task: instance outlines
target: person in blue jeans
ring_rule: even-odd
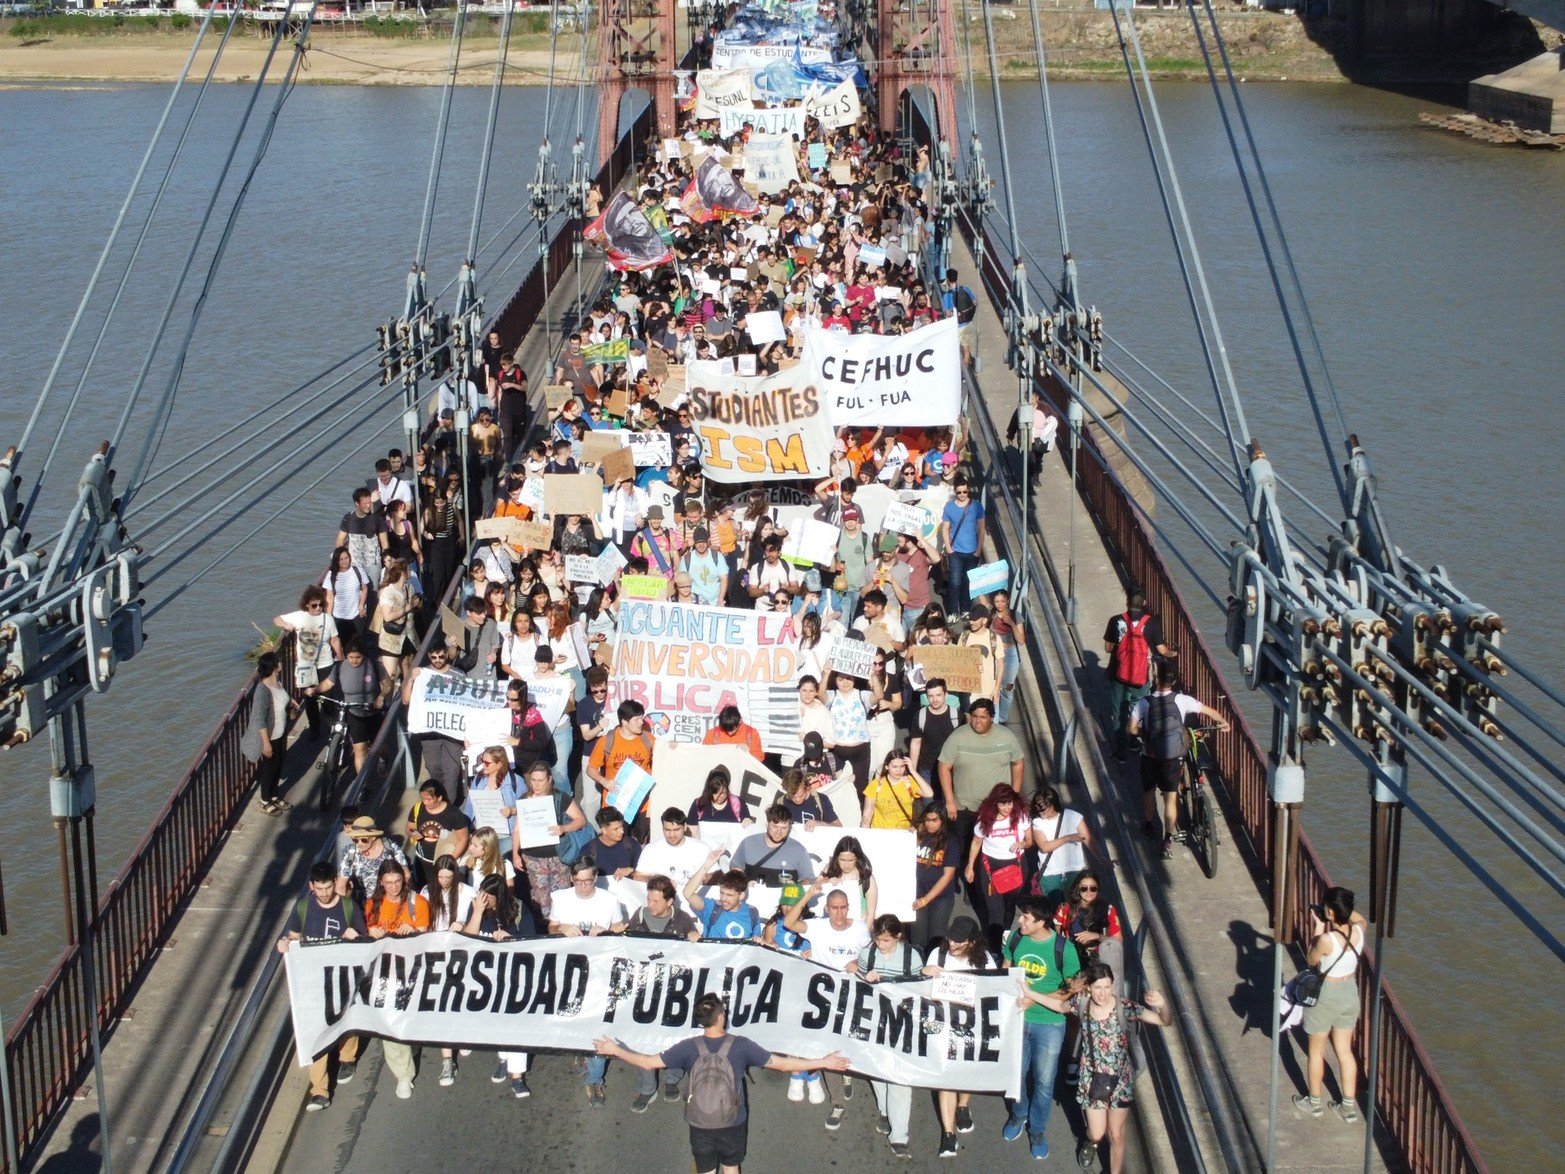
[[[1025,1005],[1021,1094],[1017,1100],[1007,1099],[1008,1117],[1002,1135],[1005,1141],[1017,1140],[1025,1129],[1033,1159],[1047,1159],[1049,1150],[1045,1134],[1052,1107],[1058,1064],[1066,1033],[1065,1015],[1023,996],[1019,1001]],[[1028,990],[1035,994],[1054,994],[1082,969],[1075,945],[1054,932],[1048,904],[1040,898],[1028,897],[1017,903],[1017,929],[1009,934],[1002,945],[1003,964],[1024,971]]]
[[[948,577],[946,591],[948,612],[965,613],[971,602],[968,587],[968,572],[980,563],[985,530],[985,514],[983,504],[978,501],[966,479],[958,476],[953,485],[953,498],[944,507],[940,527],[942,546],[946,552]]]

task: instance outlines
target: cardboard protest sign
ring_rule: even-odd
[[[941,427],[955,424],[961,412],[961,371],[956,318],[946,318],[901,335],[843,334],[808,325],[803,332],[806,356],[834,427],[857,425],[887,425],[897,427]]]
[[[667,376],[670,364],[668,354],[661,347],[653,346],[647,351],[647,372],[652,378],[663,379]]]
[[[744,610],[629,599],[622,601],[612,673],[613,705],[632,698],[646,706],[649,726],[656,738],[698,743],[716,722],[718,712],[727,704],[738,705],[747,722],[758,730],[765,750],[786,755],[799,753],[799,714],[795,682],[798,669],[798,649],[784,632],[785,616]]]
[[[846,161],[835,161],[830,165],[829,174],[833,183],[844,186],[850,185],[852,181],[852,168]]]
[[[801,367],[762,377],[744,377],[724,372],[717,362],[701,361],[689,365],[689,402],[702,445],[704,472],[713,483],[728,484],[825,476],[829,470],[833,433],[807,369]]]
[[[950,691],[962,693],[974,692],[981,687],[981,664],[982,650],[976,647],[947,645],[943,646],[921,645],[913,648],[911,654],[913,662],[923,667],[927,679],[944,678]]]
[[[512,516],[481,519],[475,523],[475,531],[478,539],[498,539],[513,546],[520,547],[526,546],[527,523],[522,519]]]
[[[588,432],[583,439],[582,459],[584,463],[598,466],[602,465],[604,458],[624,447],[629,433],[625,430],[594,430]]]
[[[617,484],[621,481],[633,479],[635,475],[635,464],[634,455],[629,448],[619,447],[604,457],[600,465],[604,484],[610,486]]]
[[[569,399],[574,396],[574,389],[568,384],[546,384],[544,390],[546,407],[551,410],[558,410]]]
[[[518,546],[533,550],[545,550],[551,545],[553,538],[553,525],[547,521],[529,520],[519,522],[515,529]]]
[[[627,392],[624,387],[614,387],[604,401],[604,410],[606,415],[619,419],[623,419],[629,414],[629,401]]]
[[[464,636],[464,622],[462,617],[448,607],[441,607],[440,612],[441,629],[449,644],[458,647],[462,644]]]
[[[590,516],[596,515],[603,509],[603,483],[596,474],[544,474],[545,509],[552,516],[579,514]]]

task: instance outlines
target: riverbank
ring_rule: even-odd
[[[77,17],[0,21],[0,86],[48,86],[73,83],[164,82],[177,78],[196,35],[188,19],[136,23]],[[1346,62],[1342,23],[1259,11],[1221,12],[1219,19],[1235,73],[1248,81],[1357,81],[1423,83],[1462,81],[1521,58],[1509,45],[1491,46],[1485,55],[1464,60],[1382,60],[1365,67]],[[314,29],[301,82],[306,84],[435,85],[445,80],[450,24],[386,24],[373,29],[324,25]],[[1124,75],[1111,13],[1087,9],[1055,9],[1039,14],[1051,78],[1116,79]],[[1141,10],[1135,16],[1142,49],[1154,77],[1205,77],[1201,47],[1183,10]],[[997,70],[1008,80],[1037,76],[1031,26],[1025,9],[994,9]],[[251,81],[261,73],[269,41],[268,31],[252,26],[236,30],[214,76],[224,82]],[[548,32],[530,30],[512,37],[507,74],[508,85],[544,84],[549,76],[551,59]],[[466,34],[458,76],[460,84],[489,85],[499,49],[493,22],[487,20]],[[981,20],[957,29],[958,57],[971,57],[975,73],[988,77],[988,58]],[[578,76],[577,34],[564,32],[552,60],[557,81]],[[210,58],[204,51],[193,76],[200,76]],[[214,48],[219,38],[214,29],[207,41]]]

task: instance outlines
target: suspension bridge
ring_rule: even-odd
[[[1307,403],[1320,444],[1314,468],[1273,466],[1229,357],[1208,271],[1131,14],[1114,9],[1125,71],[1206,376],[1204,386],[1173,387],[1115,338],[1112,307],[1095,307],[1072,254],[1042,36],[1037,118],[1050,164],[1053,240],[1023,235],[1011,172],[1013,133],[991,68],[992,142],[982,139],[976,62],[995,53],[988,5],[842,4],[841,40],[864,66],[881,131],[932,153],[932,273],[953,266],[987,295],[966,390],[996,552],[1009,560],[1037,640],[1024,681],[1026,742],[1096,815],[1136,937],[1140,981],[1170,992],[1182,1030],[1148,1049],[1156,1097],[1139,1106],[1136,1153],[1158,1168],[1249,1169],[1311,1164],[1319,1141],[1286,1107],[1293,1057],[1271,999],[1328,876],[1302,828],[1318,774],[1361,770],[1366,783],[1371,925],[1360,1047],[1371,1127],[1333,1140],[1332,1164],[1439,1170],[1486,1168],[1393,992],[1403,816],[1445,849],[1449,867],[1489,893],[1542,957],[1560,958],[1561,698],[1543,671],[1503,646],[1504,619],[1462,591],[1430,553],[1401,549],[1377,504],[1373,437],[1359,437],[1328,361],[1211,4],[1188,8],[1265,268],[1297,367],[1289,386],[1266,389]],[[602,281],[602,264],[580,241],[591,197],[617,188],[650,138],[668,138],[714,8],[605,3],[555,30],[595,72],[550,78],[535,172],[496,227],[487,203],[511,23],[505,13],[463,259],[443,289],[426,277],[442,186],[452,183],[447,138],[464,24],[455,22],[404,304],[353,354],[259,405],[204,447],[170,457],[164,443],[209,291],[300,70],[316,9],[274,27],[268,54],[108,436],[80,453],[84,400],[105,338],[236,21],[214,32],[209,11],[24,430],[7,456],[0,496],[0,628],[6,685],[0,742],[50,744],[49,792],[72,909],[68,951],[40,994],[7,1027],[5,1169],[29,1168],[64,1147],[83,1118],[96,1117],[104,1166],[227,1169],[347,1150],[351,1165],[390,1162],[443,1136],[441,1104],[376,1098],[378,1073],[367,1067],[352,1111],[297,1120],[300,1096],[287,1068],[288,1022],[272,940],[308,861],[331,845],[324,824],[297,828],[277,846],[289,883],[254,898],[265,923],[228,957],[159,948],[217,932],[190,896],[214,876],[238,886],[269,828],[231,828],[247,784],[235,750],[245,709],[236,702],[138,856],[100,893],[92,839],[99,803],[87,743],[91,695],[131,687],[144,626],[381,439],[384,419],[398,416],[415,449],[422,393],[472,356],[490,326],[523,343],[528,369],[543,369]],[[1152,859],[1125,810],[1128,782],[1106,755],[1092,645],[1131,583],[1142,587],[1180,650],[1185,685],[1232,720],[1214,750],[1236,865],[1192,902],[1193,864]],[[1061,416],[1061,454],[1038,477],[1001,440],[1006,421],[1037,388]],[[572,1104],[538,1133],[546,1146],[605,1146],[594,1168],[641,1166]],[[395,765],[354,780],[353,796],[401,783],[407,748],[393,715],[376,743]],[[477,1162],[509,1129],[513,1106],[500,1101],[455,1145]],[[173,1018],[184,991],[204,987],[222,997]],[[649,103],[627,127],[620,98],[639,89]],[[678,1133],[670,1116],[647,1141],[653,1156]],[[1238,1019],[1228,1007],[1236,972],[1248,989]],[[1468,835],[1438,814],[1450,800],[1463,809]],[[794,1147],[781,1126],[769,1144]]]

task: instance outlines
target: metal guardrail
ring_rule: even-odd
[[[1181,650],[1180,667],[1185,684],[1222,713],[1232,728],[1209,741],[1225,803],[1247,834],[1256,864],[1251,873],[1260,891],[1270,898],[1275,880],[1273,813],[1267,790],[1267,755],[1232,700],[1209,645],[1160,554],[1140,511],[1110,467],[1109,456],[1095,436],[1083,428],[1078,476],[1081,496],[1125,579],[1145,591],[1149,609],[1161,619],[1166,639]],[[1382,1014],[1375,1083],[1375,1110],[1410,1170],[1463,1174],[1487,1169],[1406,1013],[1388,982],[1381,982]],[[981,260],[983,283],[994,304],[1002,309],[1008,304],[1011,273],[1000,243],[963,213],[957,217],[958,230]],[[1296,924],[1306,924],[1305,911],[1332,885],[1329,875],[1301,829],[1294,873],[1288,886]],[[1373,1002],[1373,951],[1366,946],[1366,965],[1359,968],[1361,1019],[1354,1046],[1362,1071],[1368,1073],[1370,1058],[1370,1013]],[[1035,382],[1062,418],[1067,417],[1071,392],[1051,378],[1037,377]]]
[[[136,980],[162,943],[166,930],[197,885],[216,846],[229,829],[254,781],[254,769],[239,751],[248,718],[253,681],[241,691],[103,897],[91,929],[100,1027],[105,1028],[123,1013]],[[56,1114],[70,1099],[90,1063],[90,1023],[84,955],[78,942],[68,947],[13,1024],[4,1045],[12,1096],[12,1124],[20,1160],[25,1167]],[[293,641],[281,644],[284,679],[292,679]]]
[[[105,1029],[126,1010],[135,984],[162,944],[171,922],[194,891],[253,783],[254,770],[238,749],[247,723],[251,683],[240,693],[104,896],[92,927],[99,1026]],[[82,951],[70,945],[13,1023],[4,1044],[12,1095],[12,1125],[22,1167],[36,1157],[35,1149],[83,1079],[90,1063],[88,994]],[[571,266],[573,233],[560,230],[552,241],[544,264],[537,263],[493,320],[492,327],[520,338],[542,309],[544,287],[553,287]],[[594,180],[611,190],[623,177],[655,121],[650,105],[632,126]],[[279,650],[284,659],[283,680],[292,679],[293,641],[284,641]],[[0,1156],[0,1173],[10,1169]],[[382,732],[390,730],[392,710]]]

